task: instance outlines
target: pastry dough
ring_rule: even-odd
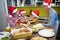
[[[35,37],[30,40],[48,40],[46,38],[40,37]]]
[[[31,33],[31,30],[27,28],[20,28],[20,29],[14,32],[13,31],[13,35],[18,35],[22,34]]]
[[[27,40],[25,39],[17,39],[20,40]]]
[[[46,28],[41,24],[37,24],[32,27],[38,29]]]

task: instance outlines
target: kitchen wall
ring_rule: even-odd
[[[36,7],[32,6],[29,6],[25,7],[16,7],[19,9],[17,10],[22,9],[26,10],[26,15],[29,15],[30,14],[30,10],[33,10],[31,11],[38,9],[36,10],[40,10],[40,14],[38,15],[41,17],[45,17],[43,18],[47,17],[47,13],[45,9],[43,7],[39,6]],[[58,14],[59,22],[60,24],[60,7],[56,6],[54,7],[53,7],[56,11]]]
[[[42,7],[40,6],[38,7],[32,6],[29,6],[25,7],[16,7],[19,9],[17,10],[22,9],[26,10],[26,15],[29,15],[30,14],[30,10],[34,11],[35,10],[39,10],[40,14],[39,12],[39,16],[44,17],[48,16],[47,15],[47,14],[46,10]]]
[[[7,1],[5,0],[0,0],[0,31],[5,30],[6,25],[7,27],[6,15],[8,14],[7,9],[7,3],[6,5]]]
[[[46,10],[42,7],[40,6],[34,7],[36,6],[29,6],[25,7],[16,7],[19,9],[17,10],[22,9],[26,10],[26,15],[29,15],[30,14],[30,10],[35,11],[33,10],[37,10],[36,9],[40,11],[40,12],[39,16],[44,17],[48,16],[47,15],[47,14]],[[59,16],[60,14],[60,7],[53,7],[56,11],[58,14]]]

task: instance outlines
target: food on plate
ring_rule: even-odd
[[[47,30],[44,29],[42,30],[41,30],[37,33],[40,35],[44,37],[52,37],[56,34],[55,33],[51,31],[46,29]]]
[[[0,40],[9,40],[9,37],[4,37]]]
[[[22,29],[18,31],[21,32],[29,32],[31,31],[25,28]]]
[[[8,32],[2,31],[4,32],[0,32],[0,40],[9,40],[10,36],[10,33]]]
[[[11,35],[12,34],[14,39],[19,39],[27,37],[32,35],[32,30],[29,28],[19,28],[21,29],[16,29],[11,31]]]
[[[46,38],[40,37],[34,37],[30,40],[48,40]]]
[[[42,24],[37,24],[35,25],[31,28],[35,30],[33,31],[37,31],[36,32],[40,30],[38,29],[42,29],[45,28]]]
[[[46,28],[41,24],[37,24],[32,27],[38,29]]]
[[[38,29],[34,28],[31,30],[34,32],[38,32]]]
[[[26,28],[22,28],[18,31],[13,33],[16,35],[20,34],[24,34],[29,32],[31,31]]]

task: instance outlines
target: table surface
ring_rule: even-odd
[[[36,37],[43,37],[41,36],[37,33],[33,33],[32,36],[25,38],[27,40],[31,40],[31,38]],[[45,39],[49,40],[55,40],[55,35],[54,37],[48,38]],[[49,29],[54,29],[52,28],[46,27]],[[44,36],[43,38],[45,38]]]
[[[43,37],[41,36],[37,33],[33,33],[31,37],[27,37],[29,38],[26,40],[29,40],[34,37]],[[55,40],[55,35],[54,37],[48,38],[45,39],[49,40]],[[45,38],[44,36],[43,38]]]
[[[26,40],[31,40],[31,38],[36,37],[42,37],[37,33],[33,33],[32,36],[26,38]],[[55,40],[55,36],[51,38],[46,39],[49,40]],[[48,29],[55,29],[52,27],[45,27]]]
[[[36,33],[37,34],[33,34],[32,37],[42,37],[40,35]],[[51,37],[53,38],[46,39],[49,40],[55,40],[55,37]]]

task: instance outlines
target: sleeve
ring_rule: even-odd
[[[48,22],[48,18],[49,18],[48,16],[45,20],[45,22]]]
[[[15,24],[12,19],[8,17],[7,20],[10,26],[14,26]]]
[[[55,14],[52,14],[50,20],[51,21],[47,24],[42,24],[45,26],[52,26],[54,22],[55,18]]]

